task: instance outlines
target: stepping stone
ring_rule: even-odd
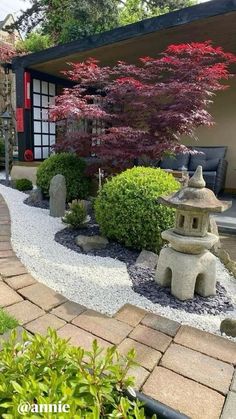
[[[102,249],[106,247],[109,242],[107,238],[97,235],[90,236],[82,235],[78,235],[75,240],[77,245],[82,248],[82,249],[84,252],[88,252],[94,249]]]
[[[6,258],[15,257],[15,253],[11,250],[0,250],[0,258]]]
[[[196,381],[224,394],[227,394],[229,389],[234,371],[233,366],[188,348],[176,344],[172,344],[166,351],[161,360],[160,365],[195,381]]]
[[[12,250],[12,247],[10,242],[9,241],[3,242],[5,241],[0,241],[0,251],[7,251]]]
[[[132,349],[134,349],[136,353],[135,361],[137,361],[141,366],[150,371],[157,365],[160,360],[162,356],[162,353],[148,346],[133,340],[134,339],[126,338],[118,347],[117,349],[121,355],[127,355],[128,352]]]
[[[217,359],[236,365],[236,343],[233,342],[226,339],[200,330],[189,326],[182,326],[179,330],[174,340],[177,343],[203,353]]]
[[[56,330],[61,328],[62,327],[66,324],[66,322],[51,314],[46,314],[24,325],[25,329],[34,334],[37,333],[42,335],[46,335],[47,333],[48,328],[56,329]]]
[[[0,242],[6,242],[10,243],[10,235],[0,235]]]
[[[19,293],[27,299],[34,303],[43,309],[47,311],[48,311],[66,301],[66,298],[61,295],[48,287],[41,283],[37,283],[26,287],[19,290]]]
[[[172,339],[168,336],[164,334],[163,333],[147,327],[146,326],[138,325],[132,332],[129,336],[131,338],[135,340],[161,352],[164,352],[172,341]]]
[[[150,251],[144,250],[143,249],[136,260],[135,265],[138,266],[145,268],[148,268],[153,270],[156,268],[158,259],[158,255],[155,253]]]
[[[74,302],[68,301],[67,301],[51,311],[51,313],[64,320],[68,322],[69,322],[86,310],[86,307],[85,307]]]
[[[92,310],[87,310],[72,321],[73,324],[86,330],[91,333],[108,341],[114,344],[118,344],[131,332],[132,328],[128,325],[113,318],[110,318],[103,315]]]
[[[116,313],[115,318],[118,320],[126,323],[133,327],[137,326],[147,313],[146,311],[138,307],[134,306],[130,304],[126,304]]]
[[[217,392],[191,380],[162,367],[156,367],[147,380],[142,389],[145,394],[157,400],[186,415],[192,419],[216,419],[220,418],[221,413],[224,403],[225,397]]]
[[[112,347],[112,344],[90,333],[71,324],[67,324],[64,326],[57,332],[60,337],[64,339],[70,339],[69,343],[73,346],[77,347],[81,347],[88,351],[91,351],[92,347],[93,340],[97,340],[99,347],[105,349],[109,347]]]
[[[32,303],[29,301],[25,300],[10,306],[5,309],[10,315],[17,319],[18,322],[22,325],[23,325],[45,314],[45,312],[37,306]]]
[[[236,368],[234,374],[234,375],[231,386],[231,390],[235,392],[236,392]]]
[[[0,307],[4,307],[9,306],[23,300],[23,298],[17,293],[9,287],[9,286],[2,282],[0,282]]]
[[[137,390],[139,390],[147,379],[150,373],[144,368],[139,366],[135,366],[128,369],[126,376],[127,377],[133,377],[134,379],[134,385],[133,387]]]
[[[15,276],[5,279],[5,281],[9,286],[15,290],[17,290],[33,284],[37,282],[36,281],[30,274],[21,274],[23,275],[19,275]]]
[[[177,322],[161,316],[149,313],[142,319],[141,323],[146,326],[159,331],[173,337],[175,336],[177,332],[181,325],[181,324]]]

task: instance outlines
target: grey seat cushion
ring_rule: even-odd
[[[189,153],[179,153],[172,157],[166,157],[160,162],[160,166],[162,169],[181,170],[188,170],[189,160],[190,156]]]
[[[209,159],[204,155],[202,154],[193,154],[195,155],[191,155],[190,159],[189,170],[194,171],[199,166],[197,165],[201,165],[203,169],[203,171],[216,171],[219,164],[219,158]]]

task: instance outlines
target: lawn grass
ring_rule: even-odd
[[[15,319],[5,312],[0,308],[0,335],[4,333],[10,329],[12,329],[19,325],[18,324],[17,320]]]

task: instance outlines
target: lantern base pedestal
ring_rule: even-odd
[[[159,256],[155,279],[158,284],[165,287],[171,287],[171,294],[182,301],[194,298],[194,292],[204,297],[207,297],[216,294],[216,258],[212,253],[206,250],[199,254],[188,254],[179,252],[169,247],[165,247],[161,251]]]

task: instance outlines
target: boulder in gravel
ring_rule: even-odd
[[[43,200],[43,196],[42,192],[40,188],[36,188],[31,191],[29,195],[30,199],[33,204],[38,204],[42,202]]]
[[[49,193],[50,197],[50,215],[53,217],[63,217],[65,213],[66,203],[66,184],[65,177],[60,174],[56,174],[52,179],[50,183]]]
[[[155,270],[154,269],[156,268],[158,259],[158,255],[155,253],[150,251],[144,250],[142,250],[137,259],[135,263],[135,265]]]
[[[78,235],[75,240],[77,245],[82,248],[83,251],[88,252],[95,249],[102,249],[106,247],[109,242],[108,241],[106,238],[98,235],[89,236],[83,235]]]
[[[221,333],[225,333],[227,336],[236,337],[236,319],[226,318],[221,322],[220,329]]]

